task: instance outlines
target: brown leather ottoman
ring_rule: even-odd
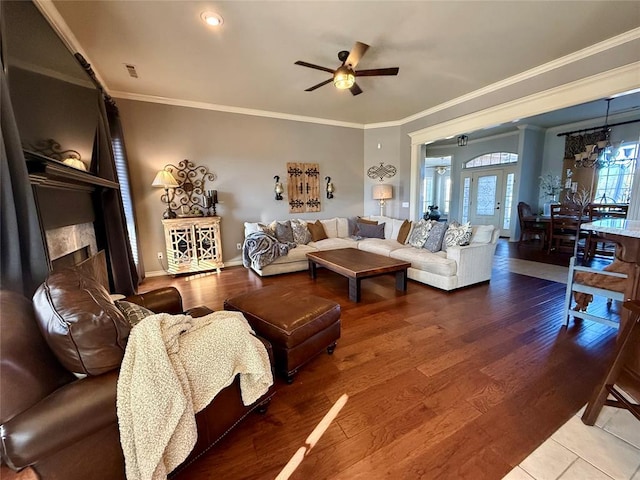
[[[305,296],[292,291],[288,291],[277,286],[270,286],[226,299],[224,303],[225,310],[233,310],[242,312],[257,334],[269,340],[273,347],[276,371],[286,377],[288,383],[292,382],[294,376],[302,365],[326,348],[329,354],[333,353],[337,340],[340,336],[340,305],[327,299],[309,295]]]

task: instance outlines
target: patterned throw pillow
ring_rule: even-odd
[[[258,230],[262,232],[275,237],[275,231],[276,223],[275,221],[268,225],[262,223],[258,223]]]
[[[470,242],[472,233],[472,229],[470,223],[468,222],[462,225],[455,221],[449,225],[444,237],[444,243],[447,247],[468,245]]]
[[[385,223],[374,225],[371,224],[358,222],[358,227],[356,235],[365,238],[374,238],[385,239],[384,235]]]
[[[305,221],[301,220],[291,220],[291,225],[293,232],[293,240],[296,244],[301,245],[305,245],[309,243],[312,239],[311,235],[308,229]]]
[[[420,219],[415,225],[413,230],[410,235],[408,241],[409,244],[417,248],[422,248],[429,234],[429,232],[432,226],[432,222],[422,219]]]
[[[284,243],[293,243],[294,241],[292,226],[290,221],[287,220],[283,222],[277,221],[275,227],[275,235],[279,242]]]
[[[119,300],[114,303],[133,327],[143,319],[151,315],[154,315],[154,312],[144,307],[134,303],[122,300]]]
[[[428,237],[425,242],[423,247],[431,252],[437,252],[441,250],[444,237],[448,226],[446,222],[436,222],[432,227],[429,232]]]
[[[322,224],[320,220],[318,220],[314,223],[307,223],[307,227],[309,231],[314,242],[320,240],[327,239],[328,237]]]

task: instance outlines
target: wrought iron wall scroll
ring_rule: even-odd
[[[397,171],[396,167],[392,165],[384,165],[384,162],[380,162],[379,167],[378,165],[370,167],[367,171],[367,176],[372,179],[379,178],[379,182],[383,182],[385,178],[390,178],[396,175]]]
[[[177,166],[168,163],[164,168],[172,174],[180,186],[175,189],[175,196],[171,203],[171,207],[175,210],[185,205],[190,213],[195,207],[204,212],[209,208],[207,205],[205,183],[208,180],[212,182],[216,179],[216,175],[203,166],[197,166],[187,159],[183,159]]]
[[[317,163],[287,163],[288,184],[287,185],[289,201],[289,213],[317,212],[321,211],[320,192],[319,184],[320,178],[319,168]]]

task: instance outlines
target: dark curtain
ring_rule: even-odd
[[[129,295],[136,293],[139,279],[128,238],[125,216],[119,190],[115,189],[104,189],[100,196],[100,204],[97,211],[102,214],[102,221],[96,221],[96,229],[103,230],[97,233],[98,238],[104,238],[107,244],[106,249],[108,253],[114,293]],[[115,165],[111,139],[108,126],[106,122],[107,117],[104,102],[100,101],[100,108],[102,113],[98,130],[97,155],[96,172],[99,177],[118,182],[118,178]]]
[[[119,178],[121,197],[124,203],[126,198],[130,208],[129,214],[125,208],[125,213],[129,242],[135,248],[138,253],[137,258],[137,270],[139,282],[143,280],[145,276],[144,266],[140,252],[141,252],[139,238],[137,231],[137,224],[133,207],[133,196],[130,184],[130,173],[123,132],[118,109],[114,102],[108,98],[105,103],[108,124],[111,137],[111,142],[114,152],[114,159]],[[119,163],[120,168],[117,167]]]
[[[8,87],[3,66],[0,61],[0,217],[0,288],[14,291],[30,297],[44,280],[48,273],[48,265],[37,213],[16,123],[10,101]]]

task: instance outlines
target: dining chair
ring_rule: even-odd
[[[517,206],[518,218],[519,219],[520,235],[518,245],[522,244],[528,238],[540,238],[544,247],[547,234],[547,227],[544,223],[536,221],[535,217],[531,209],[530,205],[525,202],[519,202]]]
[[[572,252],[576,255],[579,248],[581,240],[586,240],[588,233],[581,230],[581,225],[584,219],[582,210],[577,210],[567,205],[555,204],[551,206],[551,218],[549,232],[549,240],[547,246],[547,252],[550,253],[553,249],[557,252],[565,251]]]
[[[628,204],[602,204],[592,203],[587,206],[588,217],[590,222],[607,218],[626,218],[628,211]],[[585,257],[589,260],[593,258],[597,255],[600,256],[611,257],[615,255],[616,244],[599,238],[595,232],[589,231],[588,234],[585,247]]]

